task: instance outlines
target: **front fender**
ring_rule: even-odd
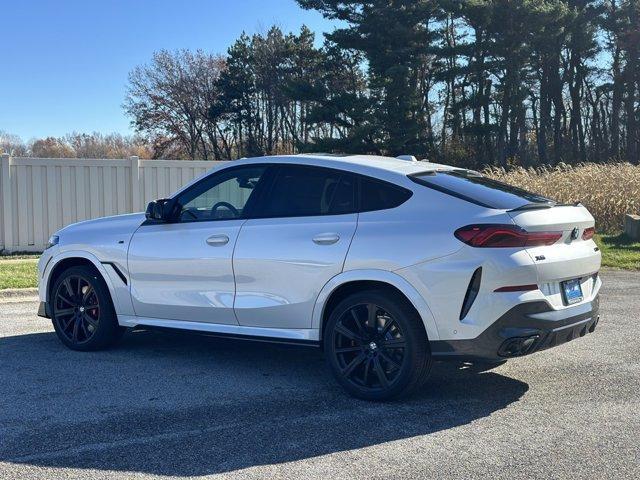
[[[100,273],[106,284],[112,299],[116,313],[119,315],[134,315],[133,311],[129,289],[128,285],[124,284],[115,271],[105,265],[94,255],[86,251],[78,250],[68,250],[55,254],[46,265],[39,286],[39,293],[40,301],[49,303],[49,295],[51,274],[60,263],[66,259],[75,258],[79,258],[89,261],[96,269]]]
[[[430,341],[439,340],[439,336],[434,317],[429,307],[424,299],[412,285],[402,277],[391,271],[371,269],[364,269],[362,270],[352,270],[345,272],[339,274],[327,282],[319,294],[313,309],[312,320],[312,328],[321,331],[325,308],[328,300],[336,289],[345,284],[356,281],[376,281],[388,284],[396,288],[405,295],[420,315],[428,337]]]

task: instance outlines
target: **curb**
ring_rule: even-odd
[[[37,301],[38,297],[38,288],[25,288],[23,289],[10,289],[0,290],[0,303],[22,302],[33,301]]]

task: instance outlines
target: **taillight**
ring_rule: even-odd
[[[589,227],[583,230],[582,239],[584,240],[588,240],[592,239],[595,233],[595,227]]]
[[[562,232],[529,232],[515,225],[487,224],[478,224],[476,225],[470,225],[457,229],[454,234],[459,240],[473,247],[480,248],[498,248],[521,247],[529,247],[551,245],[558,241],[562,236]]]

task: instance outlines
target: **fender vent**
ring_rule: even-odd
[[[121,280],[125,285],[128,285],[127,279],[125,275],[122,272],[114,263],[110,262],[100,262],[104,265],[108,265],[112,267],[112,268]]]
[[[466,292],[462,306],[459,319],[462,320],[466,317],[476,298],[479,291],[481,280],[482,271],[482,267],[478,267],[474,272],[472,276]]]

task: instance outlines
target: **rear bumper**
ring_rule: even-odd
[[[554,311],[547,302],[538,301],[521,304],[512,308],[476,338],[465,340],[447,340],[430,342],[432,354],[437,360],[460,360],[498,362],[506,359],[529,354],[557,346],[595,331],[599,318],[599,297],[597,296],[584,308],[566,310],[567,317],[558,316],[563,312]]]

